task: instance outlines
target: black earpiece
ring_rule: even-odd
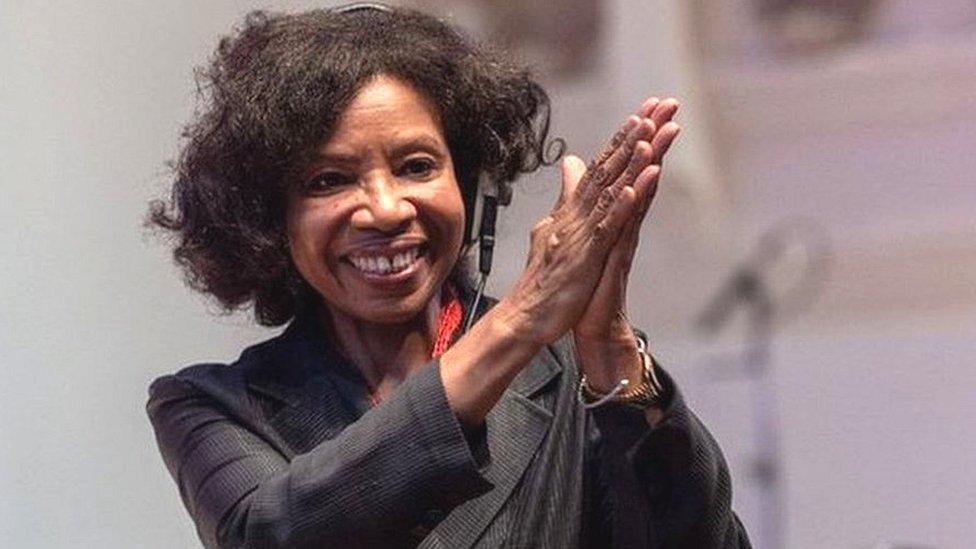
[[[478,237],[479,247],[479,272],[484,276],[488,276],[491,269],[495,239],[495,228],[497,212],[497,197],[489,195],[483,195],[482,200],[481,223]]]

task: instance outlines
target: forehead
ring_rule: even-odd
[[[437,109],[427,96],[405,81],[391,76],[381,75],[370,80],[363,85],[339,116],[332,134],[326,143],[354,138],[389,137],[407,133],[427,133],[443,142],[443,133],[440,118]]]
[[[424,93],[409,82],[401,78],[385,74],[381,74],[372,77],[363,82],[353,97],[346,109],[372,105],[396,103],[415,103],[422,108],[433,110],[433,105]]]

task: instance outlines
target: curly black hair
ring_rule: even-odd
[[[318,143],[328,138],[338,117],[363,85],[380,74],[398,77],[428,96],[437,107],[464,201],[469,228],[479,179],[483,175],[497,186],[500,203],[510,201],[511,183],[521,173],[532,171],[560,156],[562,144],[557,139],[555,155],[547,152],[550,106],[546,92],[522,68],[501,53],[473,43],[439,19],[416,11],[395,8],[350,11],[318,10],[295,14],[250,13],[235,34],[222,38],[208,66],[197,69],[199,110],[184,130],[182,151],[173,164],[175,174],[170,199],[151,201],[148,224],[168,232],[175,241],[174,257],[192,288],[214,297],[227,312],[252,304],[257,322],[270,327],[283,324],[318,300],[313,290],[303,281],[291,261],[285,234],[285,191]]]

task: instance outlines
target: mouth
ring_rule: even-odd
[[[426,251],[426,246],[422,244],[407,247],[374,249],[355,252],[346,257],[348,263],[361,274],[370,279],[380,279],[393,281],[405,278],[414,271],[423,258]]]

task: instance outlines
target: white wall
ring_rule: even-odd
[[[867,547],[883,539],[962,549],[976,536],[973,468],[976,445],[974,414],[976,307],[972,163],[974,110],[943,95],[969,82],[953,76],[951,61],[929,75],[933,88],[918,88],[928,102],[896,104],[913,119],[885,115],[871,126],[844,126],[844,112],[824,123],[818,135],[798,135],[795,121],[811,119],[811,100],[834,89],[839,106],[861,92],[827,86],[774,103],[775,115],[764,113],[765,102],[742,102],[741,126],[708,115],[718,92],[750,98],[734,74],[704,83],[687,50],[686,18],[676,0],[614,0],[608,3],[604,67],[585,82],[552,84],[557,130],[576,151],[591,155],[614,125],[648,92],[675,93],[688,100],[681,116],[687,130],[673,157],[636,266],[632,317],[650,330],[656,346],[726,450],[736,482],[736,505],[750,527],[758,522],[758,508],[748,468],[753,447],[747,382],[716,382],[706,366],[710,355],[736,346],[702,342],[690,330],[694,314],[760,232],[787,211],[821,218],[835,242],[835,267],[827,292],[811,313],[785,330],[775,344],[773,385],[778,389],[788,547]],[[179,547],[195,545],[195,535],[155,448],[143,408],[148,381],[190,362],[233,359],[243,346],[271,333],[251,326],[246,317],[212,317],[205,302],[184,289],[164,247],[140,229],[147,199],[162,193],[167,181],[164,162],[175,154],[179,128],[192,109],[192,66],[205,61],[217,38],[258,2],[214,1],[6,2],[0,9],[0,189],[0,254],[0,547]],[[527,227],[553,203],[557,178],[551,170],[527,179],[501,223],[502,250],[492,285],[498,294],[519,274]],[[755,91],[779,99],[775,87],[749,75]],[[929,118],[934,103],[951,115]]]
[[[164,162],[174,155],[179,128],[191,109],[192,67],[205,59],[217,39],[248,6],[235,2],[5,2],[0,9],[2,80],[0,84],[0,155],[4,160],[0,209],[0,252],[2,256],[0,334],[0,547],[191,547],[195,538],[173,485],[160,461],[143,407],[149,380],[186,363],[211,359],[232,360],[245,343],[266,335],[241,320],[208,316],[202,300],[184,290],[164,248],[145,235],[141,227],[148,197],[159,195],[166,180]]]

